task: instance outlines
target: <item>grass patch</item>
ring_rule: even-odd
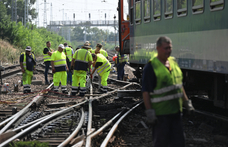
[[[20,142],[16,142],[10,143],[10,147],[49,147],[49,144],[47,143],[43,143],[36,141],[24,141],[26,142],[22,141],[18,141]]]
[[[14,62],[19,62],[19,60],[20,54],[22,50],[20,52],[20,50],[13,47],[9,42],[2,40],[0,40],[0,60],[2,63],[6,63],[11,64]]]

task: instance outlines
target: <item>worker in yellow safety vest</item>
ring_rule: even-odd
[[[86,42],[84,43],[89,45],[88,52],[89,50],[91,54],[92,53],[92,49],[93,50],[90,45],[91,45],[89,41],[84,41]]]
[[[100,52],[100,54],[101,54],[108,59],[108,53],[104,50],[102,48],[102,44],[98,43],[96,46],[95,52]]]
[[[31,53],[31,47],[29,46],[27,46],[25,50],[25,52],[21,53],[20,58],[20,64],[21,70],[23,74],[23,79],[22,77],[23,83],[23,93],[31,93],[31,83],[33,75],[33,71],[35,70],[36,60],[34,54]]]
[[[51,43],[52,42],[48,41],[46,42],[46,46],[43,51],[43,57],[45,66],[45,70],[44,74],[45,78],[45,84],[50,84],[48,80],[48,72],[51,62],[51,56],[54,51],[55,50],[53,50],[49,47],[51,47]]]
[[[69,44],[65,43],[64,42],[64,47],[65,47],[64,51],[66,55],[67,66],[70,67],[72,60],[74,52],[72,48],[67,45]],[[71,86],[72,82],[72,74],[69,70],[67,73],[67,84],[68,82]]]
[[[63,52],[64,47],[65,48],[63,44],[60,44],[57,51],[54,52],[51,57],[51,61],[53,77],[54,87],[54,92],[58,92],[59,86],[60,81],[61,83],[61,85],[62,93],[67,94],[67,86],[66,88],[67,81],[66,83],[67,77],[67,72],[65,71],[69,71],[66,61],[66,56]]]
[[[84,96],[86,92],[86,75],[89,67],[89,71],[91,71],[92,57],[90,51],[87,50],[90,49],[89,43],[85,43],[83,47],[82,48],[77,50],[74,55],[71,64],[71,70],[73,70],[73,76],[72,91],[71,95],[74,96],[78,93],[79,87],[79,83],[80,85],[80,92],[79,96]]]
[[[111,65],[109,61],[101,54],[92,54],[93,61],[95,62],[95,67],[91,74],[91,79],[93,74],[97,69],[97,73],[101,76],[101,83],[100,92],[102,93],[106,93],[107,91],[107,81],[110,71]]]
[[[117,67],[117,72],[118,72],[117,76],[117,80],[123,80],[124,74],[124,70],[125,64],[126,64],[128,60],[126,55],[122,54],[120,54],[120,50],[119,46],[116,46],[115,49],[118,53],[117,56],[116,60],[115,58],[115,63]]]

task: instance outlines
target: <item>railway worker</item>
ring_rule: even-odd
[[[92,49],[93,50],[90,45],[91,45],[89,41],[86,41],[85,44],[89,44],[90,49],[89,47],[88,52],[89,50],[91,54],[92,53]]]
[[[51,47],[51,43],[52,42],[48,41],[46,42],[46,46],[43,51],[43,57],[45,66],[45,70],[44,74],[45,78],[45,84],[48,84],[46,85],[50,84],[48,80],[48,72],[51,62],[51,56],[53,52],[53,50],[49,47]]]
[[[124,67],[127,61],[127,56],[123,54],[121,56],[120,53],[120,49],[118,45],[117,47],[116,45],[115,50],[118,52],[117,57],[115,61],[116,61],[115,64],[116,62],[117,72],[117,80],[123,80],[124,74]]]
[[[74,70],[73,79],[72,87],[72,91],[71,95],[74,96],[77,94],[79,87],[79,82],[80,84],[80,92],[79,96],[83,97],[85,95],[86,91],[86,77],[88,69],[89,68],[90,73],[91,71],[92,57],[90,51],[88,50],[92,47],[89,46],[89,43],[85,43],[83,47],[82,48],[77,50],[74,55],[71,64],[71,70]]]
[[[54,88],[54,92],[58,92],[59,84],[61,81],[61,85],[62,93],[67,94],[67,86],[66,88],[67,82],[67,72],[65,71],[69,71],[66,61],[66,56],[63,51],[64,47],[65,48],[63,44],[60,44],[58,48],[58,50],[53,53],[52,54],[51,59],[52,73],[54,74],[53,76]]]
[[[108,53],[104,50],[102,48],[102,44],[98,43],[96,46],[96,48],[94,52],[98,52],[96,53],[100,52],[100,54],[101,54],[108,59]]]
[[[181,116],[182,108],[182,100],[184,105],[188,112],[194,111],[192,104],[185,93],[184,89],[182,85],[182,74],[181,70],[175,60],[174,57],[170,57],[172,49],[172,44],[171,40],[167,37],[160,37],[157,41],[157,55],[151,58],[151,60],[145,65],[143,73],[142,82],[142,86],[143,98],[146,110],[147,119],[148,123],[153,124],[153,141],[154,147],[184,147],[185,145],[184,133],[183,133]]]
[[[67,66],[70,67],[74,52],[72,48],[67,45],[69,44],[65,43],[64,42],[64,47],[65,47],[64,51],[66,55]],[[72,74],[69,70],[67,73],[67,84],[68,82],[71,86],[72,84]]]
[[[21,53],[20,58],[20,64],[21,70],[23,74],[23,79],[22,77],[23,83],[23,93],[31,93],[31,83],[33,75],[33,71],[35,70],[36,60],[34,54],[31,53],[31,47],[29,46],[27,46],[25,50],[25,52]]]
[[[98,71],[96,72],[100,75],[98,76],[101,76],[101,85],[100,89],[101,93],[107,93],[107,81],[110,71],[111,65],[109,61],[108,61],[106,57],[105,57],[101,54],[92,54],[93,60],[95,63],[95,67],[92,72],[91,75],[91,77],[96,70]]]

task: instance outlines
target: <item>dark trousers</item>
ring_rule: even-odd
[[[126,63],[124,62],[125,63],[121,63],[117,64],[117,80],[123,80],[124,74],[124,67]]]
[[[72,74],[70,70],[71,62],[67,62],[67,64],[69,71],[67,73],[67,84],[68,82],[72,83]]]
[[[167,115],[157,116],[158,120],[158,122],[153,128],[153,133],[152,131],[153,139],[153,147],[185,147],[185,140],[182,125],[181,114],[179,113],[175,113],[177,114],[173,114]]]
[[[45,83],[46,83],[50,82],[48,80],[48,72],[50,65],[51,61],[47,61],[43,63],[45,63],[45,70],[44,74],[45,78]]]

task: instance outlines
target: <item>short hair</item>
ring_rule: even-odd
[[[95,58],[97,55],[93,53],[92,54],[92,58]]]
[[[117,47],[116,45],[115,50],[120,47],[118,45]]]
[[[65,41],[64,46],[68,45]]]
[[[76,50],[80,49],[80,47],[77,47]]]
[[[102,44],[98,43],[96,46],[100,48],[102,48]]]
[[[47,41],[46,44],[50,43],[50,41]]]
[[[156,45],[157,47],[162,45],[162,43],[166,43],[171,44],[172,42],[170,38],[166,36],[161,36],[163,37],[159,37],[157,40]]]

